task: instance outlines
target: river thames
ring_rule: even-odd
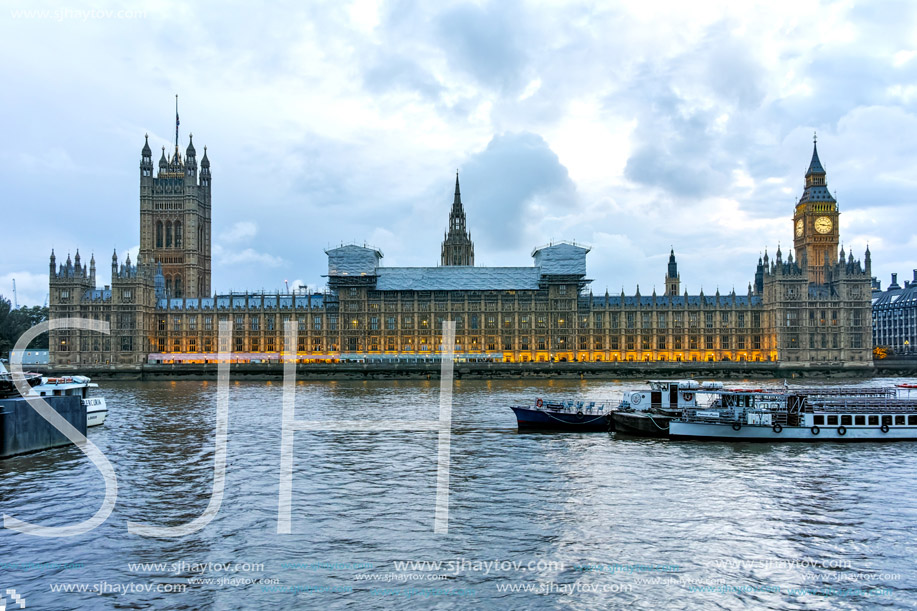
[[[103,382],[110,413],[105,424],[87,433],[112,464],[118,479],[118,498],[109,519],[89,533],[69,538],[46,538],[0,529],[0,592],[14,588],[31,609],[216,609],[305,608],[564,609],[905,608],[917,603],[917,563],[912,534],[917,528],[917,443],[763,444],[617,439],[610,433],[518,433],[509,404],[531,402],[536,396],[612,402],[639,383],[556,381],[455,382],[449,447],[448,532],[434,532],[441,437],[435,430],[305,430],[294,433],[290,534],[278,534],[281,451],[282,383],[231,382],[225,494],[216,517],[201,530],[178,538],[151,538],[128,533],[128,522],[171,527],[194,520],[207,509],[213,487],[217,382]],[[51,527],[90,519],[103,501],[103,476],[77,448],[71,446],[0,461],[0,509],[4,515]],[[441,415],[438,381],[300,382],[296,386],[296,419],[319,421],[434,421]],[[859,384],[890,385],[895,380],[870,380]]]

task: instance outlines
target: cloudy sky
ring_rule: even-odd
[[[552,240],[571,239],[593,246],[587,262],[595,293],[661,290],[670,246],[677,252],[683,284],[692,292],[745,291],[760,252],[792,245],[791,216],[812,151],[813,132],[841,209],[841,239],[860,258],[868,242],[879,278],[917,268],[915,225],[917,214],[917,5],[911,2],[736,2],[524,3],[511,0],[469,3],[360,0],[280,4],[147,2],[136,13],[108,4],[7,3],[0,15],[2,137],[0,141],[0,199],[3,207],[0,294],[10,296],[15,277],[21,303],[41,304],[47,292],[48,253],[95,253],[104,285],[112,250],[135,253],[139,242],[138,165],[145,132],[156,151],[174,139],[174,94],[180,95],[182,149],[191,131],[199,152],[207,144],[213,172],[214,289],[282,289],[284,282],[321,286],[327,263],[322,249],[345,242],[366,242],[381,249],[389,266],[436,265],[457,170],[479,265],[531,265],[531,248]]]

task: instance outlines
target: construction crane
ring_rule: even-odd
[[[18,301],[16,285],[15,279],[12,279],[12,286],[14,301],[14,305],[15,309],[19,309]]]
[[[46,297],[44,301],[43,307],[48,307],[49,297],[49,293],[46,293]]]
[[[290,289],[289,284],[287,279],[284,280],[284,281],[286,289],[286,293],[288,294],[290,293]]]

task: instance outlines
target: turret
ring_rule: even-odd
[[[54,277],[56,273],[56,257],[53,248],[50,257],[50,277]]]
[[[90,282],[93,287],[95,286],[96,274],[95,262],[94,257],[94,253],[91,253],[91,256],[89,270],[89,276]]]
[[[152,176],[153,170],[152,153],[148,141],[148,134],[145,134],[145,143],[142,149],[141,156],[140,171],[141,169],[141,178],[150,177]]]
[[[673,296],[678,296],[680,285],[680,275],[677,268],[677,264],[673,249],[671,249],[668,264],[665,282],[666,290],[666,295]]]
[[[116,251],[115,249],[113,252],[111,263],[112,274],[111,276],[113,280],[118,274],[118,261]]]
[[[210,162],[207,155],[207,148],[205,145],[204,149],[204,153],[200,164],[201,170],[200,179],[201,177],[200,183],[202,187],[209,187],[211,179]]]
[[[196,151],[193,145],[193,134],[189,134],[189,144],[186,150],[186,163],[192,162],[196,164]]]
[[[755,292],[759,294],[763,293],[763,282],[765,271],[765,266],[763,261],[760,256],[759,258],[754,278],[754,284]]]
[[[186,150],[185,167],[185,177],[196,180],[197,170],[196,152],[193,143],[193,135],[189,133],[189,144]]]

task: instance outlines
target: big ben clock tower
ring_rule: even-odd
[[[838,254],[839,234],[838,225],[839,213],[836,201],[826,187],[826,173],[818,158],[817,141],[813,144],[813,156],[805,177],[805,188],[802,196],[797,203],[793,219],[794,225],[794,244],[797,258],[805,269],[811,283],[822,284],[826,283],[825,270],[825,261],[832,265],[837,261]]]

